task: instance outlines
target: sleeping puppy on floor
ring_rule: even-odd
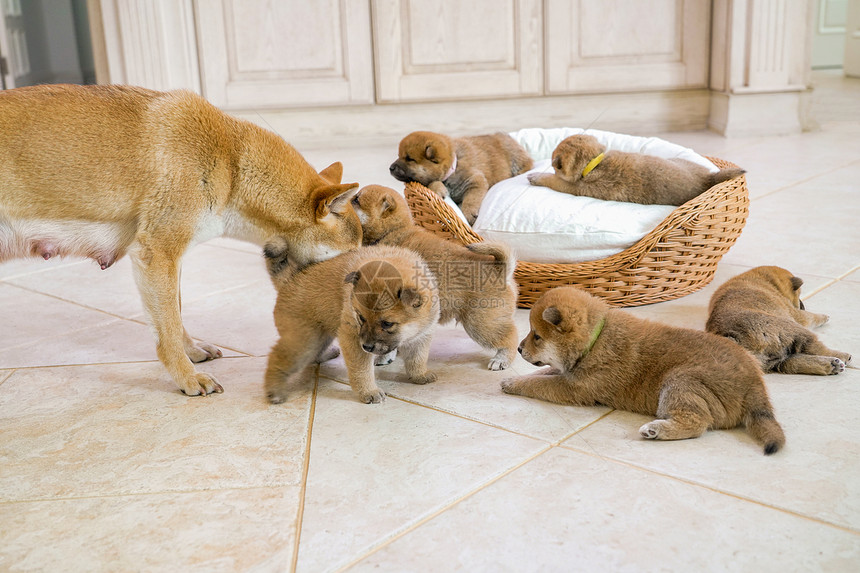
[[[476,220],[483,199],[488,189],[497,182],[515,176],[532,168],[533,161],[526,151],[508,134],[500,132],[495,134],[456,138],[452,138],[442,134],[424,131],[409,133],[399,144],[399,158],[393,162],[389,168],[392,176],[402,182],[415,181],[429,188],[444,198],[449,195],[461,209],[470,225]]]
[[[633,317],[574,287],[559,287],[546,292],[530,310],[531,329],[518,348],[524,358],[535,365],[551,367],[535,374],[508,379],[502,382],[504,392],[565,404],[594,406],[598,405],[645,414],[656,415],[657,419],[642,426],[638,432],[646,439],[672,440],[698,437],[708,429],[727,429],[743,425],[769,456],[784,446],[785,437],[773,414],[760,369],[750,354],[729,340],[708,333],[669,326]]]
[[[435,276],[439,291],[441,308],[440,323],[446,323],[453,319],[460,323],[472,339],[482,346],[497,351],[487,367],[493,371],[507,368],[515,356],[518,338],[513,316],[516,309],[517,287],[513,279],[516,262],[507,246],[496,243],[476,243],[466,247],[438,237],[413,223],[409,208],[403,196],[388,187],[371,185],[361,189],[352,204],[362,223],[363,244],[378,244],[393,245],[410,249],[421,255]]]
[[[190,246],[222,235],[263,245],[270,236],[285,235],[305,259],[326,259],[354,247],[360,240],[360,225],[349,203],[359,184],[340,184],[342,168],[339,162],[318,173],[292,146],[273,133],[224,113],[198,95],[187,91],[160,92],[129,86],[43,85],[0,91],[0,262],[21,257],[88,257],[105,270],[126,254],[131,257],[137,286],[155,334],[157,354],[181,391],[190,396],[224,391],[213,375],[197,371],[192,363],[221,357],[218,347],[193,340],[183,326],[180,313],[180,263]]]
[[[437,377],[426,369],[433,329],[439,317],[438,294],[433,276],[417,253],[405,249],[389,246],[362,247],[330,259],[300,268],[290,264],[290,245],[280,237],[266,244],[264,252],[272,281],[279,290],[273,317],[280,336],[269,355],[264,385],[270,403],[284,403],[291,387],[305,378],[309,366],[338,356],[337,350],[328,348],[337,337],[347,368],[350,386],[363,403],[383,402],[386,394],[376,385],[373,365],[374,356],[385,355],[400,349],[409,381],[416,384],[432,383]]]
[[[589,135],[574,135],[563,140],[553,152],[552,163],[555,173],[535,173],[527,175],[529,182],[534,185],[547,187],[559,192],[605,200],[645,204],[680,205],[697,196],[716,184],[742,175],[746,171],[738,168],[723,169],[713,173],[704,167],[683,159],[667,159],[639,153],[631,153],[606,149],[597,139]]]
[[[785,269],[773,266],[764,266],[754,268],[731,279],[719,287],[712,296],[709,306],[709,316],[706,326],[707,331],[734,340],[754,355],[765,372],[779,372],[791,374],[838,375],[852,359],[850,354],[829,349],[807,327],[817,327],[827,322],[829,316],[806,311],[800,299],[800,288],[804,281]]]

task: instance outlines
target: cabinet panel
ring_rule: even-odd
[[[540,94],[542,87],[542,4],[540,0],[437,0],[430,2],[419,0],[373,0],[374,32],[374,47],[376,62],[377,100],[383,102],[455,99],[482,97]]]
[[[603,0],[599,2],[562,0],[546,0],[546,54],[547,66],[546,89],[551,94],[704,87],[707,83],[710,21],[710,3],[706,0]]]
[[[370,10],[367,3],[350,0],[322,0],[311,2],[304,0],[197,0],[196,9],[204,95],[217,105],[230,109],[330,104],[373,103],[373,92],[370,29]]]

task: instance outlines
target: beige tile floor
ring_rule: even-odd
[[[430,357],[440,379],[428,387],[398,383],[399,363],[378,371],[390,399],[378,407],[357,403],[346,384],[341,361],[323,365],[317,378],[280,405],[268,406],[261,391],[265,357],[276,336],[270,312],[275,298],[256,247],[218,239],[194,249],[185,260],[183,279],[185,324],[192,333],[223,347],[225,357],[199,367],[220,377],[226,392],[204,399],[181,396],[157,360],[126,260],[103,273],[91,261],[18,261],[0,265],[0,566],[2,571],[567,571],[571,570],[858,571],[860,556],[860,375],[855,368],[834,377],[768,375],[765,379],[788,441],[784,451],[766,458],[743,430],[711,432],[696,440],[656,443],[639,440],[637,430],[647,417],[603,408],[565,407],[502,394],[498,382],[509,374],[485,371],[489,356],[456,327],[439,328]],[[725,279],[758,264],[782,264],[804,278],[806,307],[832,317],[818,332],[828,345],[859,355],[860,346],[860,81],[817,72],[812,110],[819,129],[796,136],[726,139],[707,132],[661,134],[666,138],[746,167],[752,198],[750,218],[737,244],[724,258],[712,285],[683,299],[629,310],[637,315],[687,327],[703,328],[709,294]],[[309,149],[304,154],[317,167],[342,159],[347,179],[395,185],[386,172],[396,142],[384,147]],[[512,373],[526,373],[533,368],[518,358]],[[527,330],[527,311],[517,311],[521,334]]]

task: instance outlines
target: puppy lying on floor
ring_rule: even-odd
[[[413,251],[389,246],[362,247],[327,260],[298,269],[289,263],[290,247],[284,239],[268,242],[263,250],[271,277],[279,292],[274,311],[275,324],[281,337],[270,352],[265,378],[266,395],[272,404],[286,401],[290,386],[304,377],[309,366],[335,357],[338,351],[329,348],[334,338],[338,339],[353,390],[364,403],[380,403],[386,396],[374,381],[373,357],[401,350],[410,382],[420,384],[432,383],[437,377],[426,366],[433,330],[439,316],[438,294],[434,279],[421,258]]]
[[[656,415],[657,419],[642,426],[638,431],[646,439],[672,440],[698,437],[708,429],[729,429],[743,424],[768,455],[776,452],[784,445],[785,437],[773,414],[760,370],[752,357],[736,344],[708,333],[672,327],[633,317],[574,287],[559,287],[546,292],[530,311],[531,330],[518,347],[524,359],[536,365],[551,367],[535,374],[508,379],[502,382],[502,389],[507,393],[537,398],[563,404],[598,405],[645,414]]]
[[[754,355],[765,372],[773,371],[791,374],[834,375],[843,371],[852,358],[850,354],[829,349],[807,327],[817,327],[827,322],[828,316],[806,311],[799,295],[803,281],[785,269],[773,266],[763,266],[754,268],[731,279],[719,287],[712,296],[709,306],[709,316],[706,326],[707,331],[732,339]]]
[[[534,173],[527,176],[532,185],[544,186],[560,192],[606,200],[645,204],[680,205],[697,196],[716,184],[739,176],[746,172],[742,169],[724,169],[713,173],[701,165],[680,158],[666,159],[650,155],[608,150],[591,135],[574,135],[563,140],[553,152],[552,163],[555,173]]]
[[[143,304],[154,330],[158,357],[183,393],[192,396],[224,391],[212,374],[197,372],[193,364],[222,356],[214,345],[194,341],[182,325],[180,310],[180,270],[182,257],[191,245],[222,235],[263,245],[270,236],[286,235],[305,258],[324,259],[349,249],[359,239],[360,224],[348,204],[359,184],[340,184],[342,168],[339,162],[318,173],[296,150],[277,135],[222,112],[195,93],[184,91],[160,92],[129,86],[43,85],[0,91],[0,262],[20,257],[78,256],[92,258],[104,270],[126,254],[130,254]]]
[[[517,287],[513,279],[516,262],[507,246],[497,243],[476,243],[466,247],[438,237],[413,223],[409,208],[403,196],[388,187],[371,185],[361,189],[352,204],[362,223],[363,244],[378,244],[393,245],[410,249],[419,253],[435,276],[439,291],[441,311],[440,322],[444,324],[453,319],[461,323],[471,338],[483,347],[497,351],[487,367],[493,371],[507,368],[515,356],[518,338],[513,316],[516,309]]]
[[[454,202],[459,205],[469,224],[473,224],[477,218],[481,203],[488,189],[497,182],[515,176],[532,168],[533,161],[526,151],[511,137],[504,133],[455,138],[432,132],[418,131],[408,134],[399,144],[399,158],[390,165],[390,173],[398,180],[404,182],[416,181],[436,192],[443,197],[450,195]]]

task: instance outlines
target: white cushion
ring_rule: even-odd
[[[485,240],[502,242],[512,246],[519,260],[541,263],[576,263],[604,258],[630,247],[658,225],[676,206],[646,205],[601,200],[559,193],[548,188],[529,185],[526,173],[495,184],[487,193],[473,228]],[[647,138],[588,129],[587,134],[594,136],[609,149],[644,153],[665,158],[679,157],[718,170],[711,162],[687,148],[653,137]],[[510,133],[528,151],[535,161],[533,172],[552,172],[551,155],[557,144],[568,136],[585,132],[577,128],[531,129]],[[462,218],[460,211],[449,198],[448,202]]]

